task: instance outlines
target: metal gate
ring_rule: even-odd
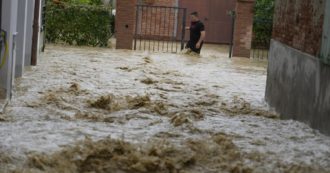
[[[272,33],[273,21],[269,19],[255,18],[254,21],[253,30],[252,49],[251,53],[251,57],[257,59],[267,59],[268,57],[270,47],[270,43],[272,35]]]
[[[136,19],[133,50],[141,50],[159,52],[165,52],[176,53],[184,49],[184,44],[187,10],[184,8],[175,7],[157,6],[141,5],[137,5],[136,10]]]

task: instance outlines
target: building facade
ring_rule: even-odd
[[[187,9],[187,15],[195,11],[199,12],[200,20],[207,26],[206,29],[207,35],[205,41],[209,43],[226,44],[231,44],[232,26],[232,19],[230,15],[227,14],[231,11],[234,11],[236,6],[236,0],[218,1],[220,0],[193,0],[195,1],[187,0],[138,0],[138,4],[148,5],[155,6],[159,6],[178,7]],[[168,15],[163,12],[158,12],[157,17],[158,20],[162,20],[160,16]],[[170,12],[169,16],[172,15],[173,20],[178,19],[174,13],[175,12]],[[188,19],[186,25],[190,25],[189,20]],[[157,24],[153,26],[157,29]],[[174,27],[174,31],[168,33],[173,33],[176,29]],[[154,23],[162,23],[156,21]],[[186,40],[189,39],[187,35]],[[171,24],[174,22],[168,22]],[[168,28],[173,28],[172,26]]]
[[[136,5],[160,6],[186,8],[187,10],[187,16],[186,25],[190,26],[189,13],[196,11],[200,13],[200,20],[205,24],[206,30],[206,43],[227,44],[234,44],[234,56],[246,57],[250,57],[253,21],[253,11],[255,0],[228,0],[226,1],[212,0],[133,0],[124,0],[120,1],[117,1],[116,27],[117,49],[132,49],[132,41],[135,30],[135,25],[138,24],[137,31],[139,35],[150,35],[155,36],[154,31],[156,31],[156,37],[175,37],[180,38],[180,26],[177,26],[176,23],[181,23],[180,19],[182,16],[170,10],[166,11],[149,10],[148,12],[146,8],[139,8],[139,10],[146,10],[141,15],[136,17]],[[236,22],[234,23],[231,15],[234,10],[236,13]],[[167,30],[163,31],[164,28],[157,26],[158,23],[167,26]],[[186,34],[185,40],[187,41],[190,34]],[[164,16],[168,18],[168,16],[173,16],[163,21]],[[144,20],[149,22],[144,23]],[[150,25],[150,20],[153,23]]]
[[[35,0],[0,0],[0,8],[1,20],[0,24],[1,30],[0,60],[1,64],[0,69],[0,111],[6,100],[10,99],[15,77],[21,77],[24,71],[24,67],[31,65],[32,47],[33,27],[35,7]],[[37,32],[40,32],[41,28],[37,27],[39,28]],[[37,41],[39,37],[40,38],[38,33],[37,37]],[[39,23],[41,22],[41,18],[39,18]]]
[[[270,105],[276,109],[284,119],[292,119],[304,122],[326,134],[330,134],[330,58],[329,54],[330,46],[330,23],[330,0],[320,0],[316,1],[310,0],[295,0],[291,1],[281,0],[276,0],[274,21],[273,36],[270,53],[266,93],[266,99]]]

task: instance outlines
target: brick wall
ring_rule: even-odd
[[[273,36],[274,39],[292,47],[315,56],[319,55],[320,51],[322,36],[323,21],[324,15],[325,0],[276,0],[275,9],[274,23]]]
[[[253,15],[254,17],[253,11],[255,3],[255,0],[238,0],[236,6],[236,18],[234,34],[234,41],[233,56],[244,57],[250,58],[251,45],[252,37],[253,19]]]
[[[177,23],[179,19],[178,18],[179,15],[177,10],[172,9],[168,8],[140,8],[139,18],[138,20],[142,22],[140,23],[139,21],[138,30],[138,34],[147,35],[169,36],[171,36],[175,35],[175,28]]]
[[[181,14],[175,11],[168,8],[157,8],[159,9],[143,8],[141,7],[139,10],[137,33],[139,35],[143,38],[149,39],[162,37],[163,39],[177,36],[176,28],[175,26],[178,21]],[[134,36],[135,31],[136,19],[136,4],[158,6],[166,6],[170,7],[177,6],[177,0],[121,0],[117,1],[116,28],[116,36],[117,40],[116,47],[118,49],[132,49],[132,44]],[[148,35],[148,37],[145,36]]]
[[[179,0],[138,0],[138,3],[141,4],[146,5],[161,6],[177,6],[177,1]]]
[[[142,8],[139,13],[137,31],[139,38],[151,39],[155,38],[164,40],[174,38],[181,39],[181,23],[182,13],[177,13],[172,10],[157,9],[149,10]],[[116,27],[116,36],[117,40],[116,49],[131,49],[135,31],[136,20],[136,4],[150,5],[155,6],[177,6],[179,1],[177,0],[121,0],[117,2]],[[236,21],[236,25],[234,33],[234,49],[233,56],[250,57],[252,31],[253,17],[253,9],[255,0],[238,0],[236,8],[237,14]]]
[[[116,12],[117,10],[116,17],[116,49],[132,49],[133,35],[135,26],[136,4],[136,0],[118,0],[117,3],[117,7]]]
[[[154,36],[167,37],[176,36],[176,25],[179,19],[179,12],[176,10],[168,8],[145,8],[141,7],[139,10],[139,17],[138,15],[139,24],[137,28],[138,29],[138,33],[136,34],[143,35],[150,35]],[[177,0],[139,0],[138,3],[142,5],[160,6],[173,7],[177,7]]]

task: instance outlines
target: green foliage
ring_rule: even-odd
[[[274,9],[274,0],[258,0],[256,1],[255,10],[255,16],[256,18],[260,18],[264,19],[271,20],[273,19]]]
[[[62,0],[62,2],[66,2],[72,4],[88,5],[101,5],[102,3],[102,1],[100,0]]]
[[[256,0],[256,3],[254,13],[254,21],[253,28],[254,36],[252,46],[256,48],[264,47],[266,48],[269,46],[272,34],[273,21],[274,7],[274,0]]]
[[[100,46],[102,47],[107,46],[109,40],[111,36],[111,19],[112,21],[111,9],[107,7],[90,5],[80,5],[69,3],[64,3],[57,5],[51,2],[47,2],[46,23],[46,37],[47,41],[54,43],[59,42],[64,42],[70,44],[94,46]],[[78,0],[84,2],[88,0]],[[93,1],[88,1],[89,3]]]

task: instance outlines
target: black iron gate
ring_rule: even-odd
[[[173,7],[157,6],[141,5],[137,5],[136,10],[136,22],[133,47],[134,50],[141,50],[159,52],[165,52],[176,53],[184,49],[184,44],[186,21],[186,15],[187,11],[185,8]]]
[[[273,21],[270,19],[255,18],[254,21],[253,30],[252,49],[251,57],[257,59],[267,59],[268,57],[270,47],[270,43],[272,35],[272,31]]]

